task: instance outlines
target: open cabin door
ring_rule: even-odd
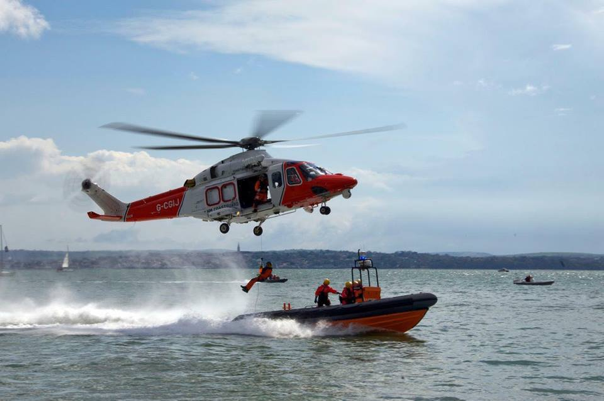
[[[284,181],[282,164],[277,164],[270,166],[268,170],[269,186],[270,193],[273,206],[280,206],[284,190]]]

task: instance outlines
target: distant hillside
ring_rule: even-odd
[[[546,257],[569,258],[595,258],[604,257],[604,255],[598,254],[584,253],[562,252],[542,252],[538,253],[530,253],[524,254],[508,255],[510,256],[521,257],[519,256],[536,257]]]
[[[323,250],[294,250],[255,252],[201,251],[169,250],[171,251],[94,251],[70,252],[71,266],[75,268],[159,268],[223,268],[231,266],[257,267],[260,257],[271,261],[278,269],[350,268],[356,256],[355,252]],[[604,255],[569,254],[539,254],[504,256],[453,256],[446,254],[433,254],[402,251],[391,253],[369,252],[369,255],[379,268],[406,269],[488,269],[494,270],[502,268],[522,270],[555,269],[590,270],[604,270]],[[65,252],[17,250],[5,254],[6,269],[55,269],[62,261]]]
[[[435,255],[445,255],[457,257],[486,257],[493,256],[492,254],[479,252],[436,252]]]

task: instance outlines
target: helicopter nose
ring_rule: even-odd
[[[340,174],[335,174],[335,177],[334,182],[336,185],[338,190],[352,189],[353,188],[358,184],[358,182],[355,178],[348,176],[347,176]]]
[[[318,179],[313,187],[313,192],[317,193],[321,193],[328,192],[335,193],[354,188],[358,183],[356,179],[352,177],[341,175],[343,174],[335,174],[331,175],[323,176]]]
[[[346,189],[351,189],[355,187],[358,183],[358,182],[355,178],[347,176],[343,176],[344,179],[345,177],[345,185]]]

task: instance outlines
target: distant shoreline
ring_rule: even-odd
[[[70,267],[77,269],[117,268],[122,269],[215,269],[237,267],[257,268],[260,258],[271,261],[279,269],[349,269],[357,256],[356,252],[323,250],[292,250],[259,252],[211,251],[178,251],[70,251]],[[561,253],[540,253],[524,255],[496,256],[492,255],[486,256],[467,256],[467,252],[461,256],[439,253],[420,253],[408,251],[385,253],[368,251],[368,256],[373,259],[377,267],[384,269],[484,270],[497,270],[505,268],[511,271],[518,270],[583,270],[587,271],[604,270],[604,255]],[[63,258],[65,252],[57,251],[14,250],[5,254],[5,268],[17,270],[28,269],[57,269]]]

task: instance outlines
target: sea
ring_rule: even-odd
[[[287,302],[294,308],[313,306],[314,291],[327,277],[338,291],[350,277],[350,269],[274,270],[288,282],[281,284],[258,284],[246,295],[239,287],[258,272],[233,265],[220,269],[164,269],[158,270],[84,269],[63,273],[46,270],[17,271],[13,277],[0,277],[0,400],[463,400],[604,400],[604,271],[512,271],[504,274],[493,270],[378,270],[383,297],[425,292],[436,294],[438,301],[415,328],[405,334],[367,332],[358,328],[308,327],[295,322],[256,319],[232,322],[233,318],[242,313],[280,309]],[[536,280],[556,280],[552,286],[515,286],[512,279],[532,273]]]

